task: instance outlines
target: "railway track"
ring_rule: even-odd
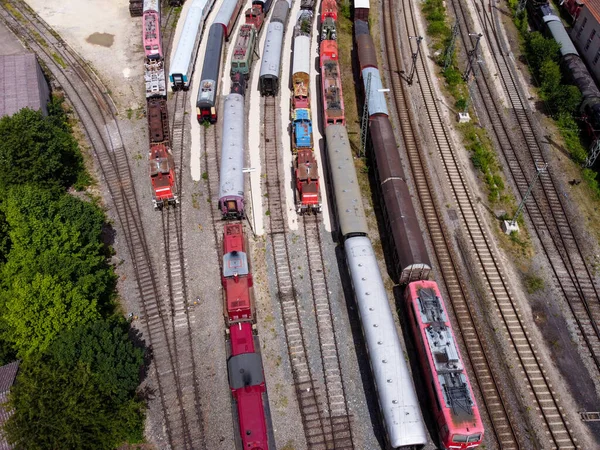
[[[354,448],[342,377],[329,302],[318,227],[305,224],[306,238],[310,240],[306,245],[317,245],[316,250],[307,248],[313,300],[321,360],[324,374],[322,382],[315,380],[315,368],[311,366],[307,349],[306,334],[299,308],[299,300],[293,276],[285,219],[285,201],[282,194],[281,172],[282,173],[279,117],[274,97],[265,97],[263,107],[263,145],[265,154],[269,232],[269,237],[274,260],[278,293],[290,362],[294,379],[296,393],[308,448],[318,450]],[[325,389],[325,402],[319,391],[321,384]]]
[[[116,107],[108,95],[106,89],[87,64],[61,39],[57,33],[26,5],[17,1],[3,3],[0,12],[3,20],[17,35],[27,39],[27,44],[45,64],[70,101],[92,146],[98,166],[107,185],[132,263],[142,311],[142,320],[146,329],[144,336],[153,356],[152,365],[156,378],[157,388],[164,415],[168,445],[177,448],[194,448],[193,434],[185,417],[182,391],[179,375],[174,369],[177,365],[177,356],[172,348],[175,344],[169,319],[169,313],[162,298],[156,273],[152,261],[141,218],[139,206],[127,155],[116,117]]]
[[[510,356],[522,373],[530,393],[529,400],[539,413],[544,428],[540,435],[546,434],[555,448],[576,448],[577,444],[561,407],[548,379],[540,359],[528,335],[527,328],[514,302],[488,240],[487,233],[482,223],[449,138],[426,67],[425,57],[422,53],[417,60],[416,71],[432,134],[435,141],[457,205],[459,215],[483,276],[486,293],[494,301],[513,352]],[[417,191],[439,265],[439,270],[447,289],[450,302],[455,313],[475,377],[471,377],[480,391],[483,399],[483,408],[490,421],[494,437],[500,447],[506,449],[522,448],[523,436],[521,440],[511,422],[515,413],[509,408],[491,367],[487,350],[490,346],[481,334],[456,267],[449,234],[445,229],[439,212],[443,209],[436,204],[423,159],[425,152],[415,134],[417,123],[412,113],[405,85],[400,76],[402,65],[399,46],[389,44],[398,42],[399,32],[397,28],[400,21],[392,21],[392,14],[383,14],[388,69],[387,76],[390,81],[404,141]],[[411,1],[403,0],[402,5],[405,38],[420,34],[415,22],[415,13]],[[394,11],[390,0],[385,0],[382,7],[383,11]]]
[[[576,238],[561,199],[552,171],[550,170],[540,178],[540,182],[525,207],[532,224],[532,230],[537,236],[559,287],[581,333],[581,339],[594,363],[596,370],[600,372],[600,301],[594,281]],[[532,112],[526,105],[511,69],[511,63],[505,55],[496,28],[495,20],[486,10],[482,1],[481,8],[476,4],[478,19],[481,24],[504,90],[511,107],[512,117],[508,120],[504,113],[505,107],[498,103],[484,66],[478,67],[482,75],[474,78],[485,108],[481,113],[488,118],[511,175],[520,195],[524,196],[535,173],[535,165],[546,161],[530,118]],[[455,14],[466,22],[468,15],[463,4],[454,2]],[[469,42],[463,30],[462,37],[464,42]],[[512,131],[516,128],[520,131],[516,134]],[[520,152],[525,147],[529,150]]]
[[[320,351],[325,381],[325,392],[329,409],[328,413],[331,423],[331,429],[334,449],[354,449],[350,418],[347,405],[339,354],[332,312],[330,306],[331,302],[325,269],[319,225],[319,215],[306,215],[302,218],[308,263],[308,267],[312,291],[313,306],[316,316],[317,327],[320,340]]]

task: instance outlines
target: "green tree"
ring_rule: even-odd
[[[12,116],[0,118],[0,165],[4,168],[3,175],[0,179],[0,189],[4,192],[11,186],[29,183],[35,183],[45,185],[71,186],[83,171],[83,160],[76,141],[64,123],[63,119],[52,117],[44,117],[40,111],[33,111],[29,109],[23,109]]]
[[[135,394],[135,387],[139,379],[139,370],[142,364],[142,351],[134,347],[127,337],[126,327],[121,323],[102,321],[95,324],[89,324],[62,335],[43,354],[34,354],[22,363],[15,386],[11,390],[9,405],[15,411],[6,423],[4,429],[9,442],[19,448],[54,449],[112,449],[125,442],[139,441],[142,435],[144,404]],[[115,380],[120,387],[115,390],[107,386]],[[108,365],[116,362],[117,366],[112,371]],[[124,362],[116,361],[122,357]]]
[[[528,62],[536,79],[540,77],[540,71],[544,62],[550,60],[558,63],[559,57],[560,44],[552,39],[548,39],[538,32],[532,32],[527,35],[525,42],[525,49]]]
[[[84,324],[97,319],[101,313],[110,313],[113,307],[112,300],[116,279],[113,271],[106,262],[105,248],[101,240],[103,221],[103,214],[95,205],[80,200],[68,194],[31,185],[10,189],[0,207],[8,223],[11,246],[7,261],[1,270],[3,288],[0,292],[0,308],[6,339],[13,343],[21,357],[37,349],[44,349],[61,330],[73,328],[78,323]]]

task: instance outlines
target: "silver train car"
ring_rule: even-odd
[[[328,125],[325,130],[329,168],[328,172],[331,176],[334,201],[340,234],[346,238],[358,235],[364,236],[368,234],[368,228],[363,207],[360,188],[357,177],[351,148],[346,127],[342,125]]]
[[[419,449],[424,447],[427,442],[427,431],[421,414],[417,396],[398,335],[375,254],[369,238],[357,236],[347,239],[344,244],[347,262],[351,277],[374,380],[389,444],[395,448],[406,448]]]
[[[218,206],[224,219],[242,219],[244,215],[244,179],[243,170],[245,158],[245,124],[246,118],[244,112],[244,96],[236,93],[231,93],[225,99],[223,111],[223,124],[220,173],[220,186]]]
[[[186,17],[183,29],[169,67],[169,79],[171,84],[172,90],[188,90],[190,85],[198,52],[199,45],[206,20],[214,4],[214,0],[193,0]]]
[[[235,24],[239,15],[239,12],[244,2],[243,0],[224,0],[217,14],[213,23],[216,24],[220,24],[224,27],[225,35],[225,39],[228,41],[231,34],[235,28]]]
[[[368,76],[371,78],[368,95],[368,112],[370,117],[379,114],[389,115],[385,96],[383,90],[382,92],[383,87],[379,70],[377,68],[367,67],[362,70],[362,75],[365,92],[367,92]]]
[[[278,0],[274,6],[270,22],[267,29],[267,34],[261,63],[259,81],[259,89],[262,96],[276,96],[279,90],[279,83],[281,60],[285,27],[289,13],[290,5],[287,0]]]

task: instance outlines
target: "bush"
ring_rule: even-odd
[[[77,181],[79,176],[84,173],[83,160],[76,141],[70,131],[64,115],[59,106],[51,103],[50,111],[53,115],[45,117],[38,111],[23,109],[12,116],[0,118],[0,163],[4,168],[3,175],[0,179],[0,188],[4,193],[10,186],[32,183],[48,186],[70,187]]]

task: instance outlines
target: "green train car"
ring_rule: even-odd
[[[248,80],[253,57],[257,34],[255,26],[252,24],[245,24],[241,26],[236,42],[231,64],[230,76],[233,76],[239,72]]]

